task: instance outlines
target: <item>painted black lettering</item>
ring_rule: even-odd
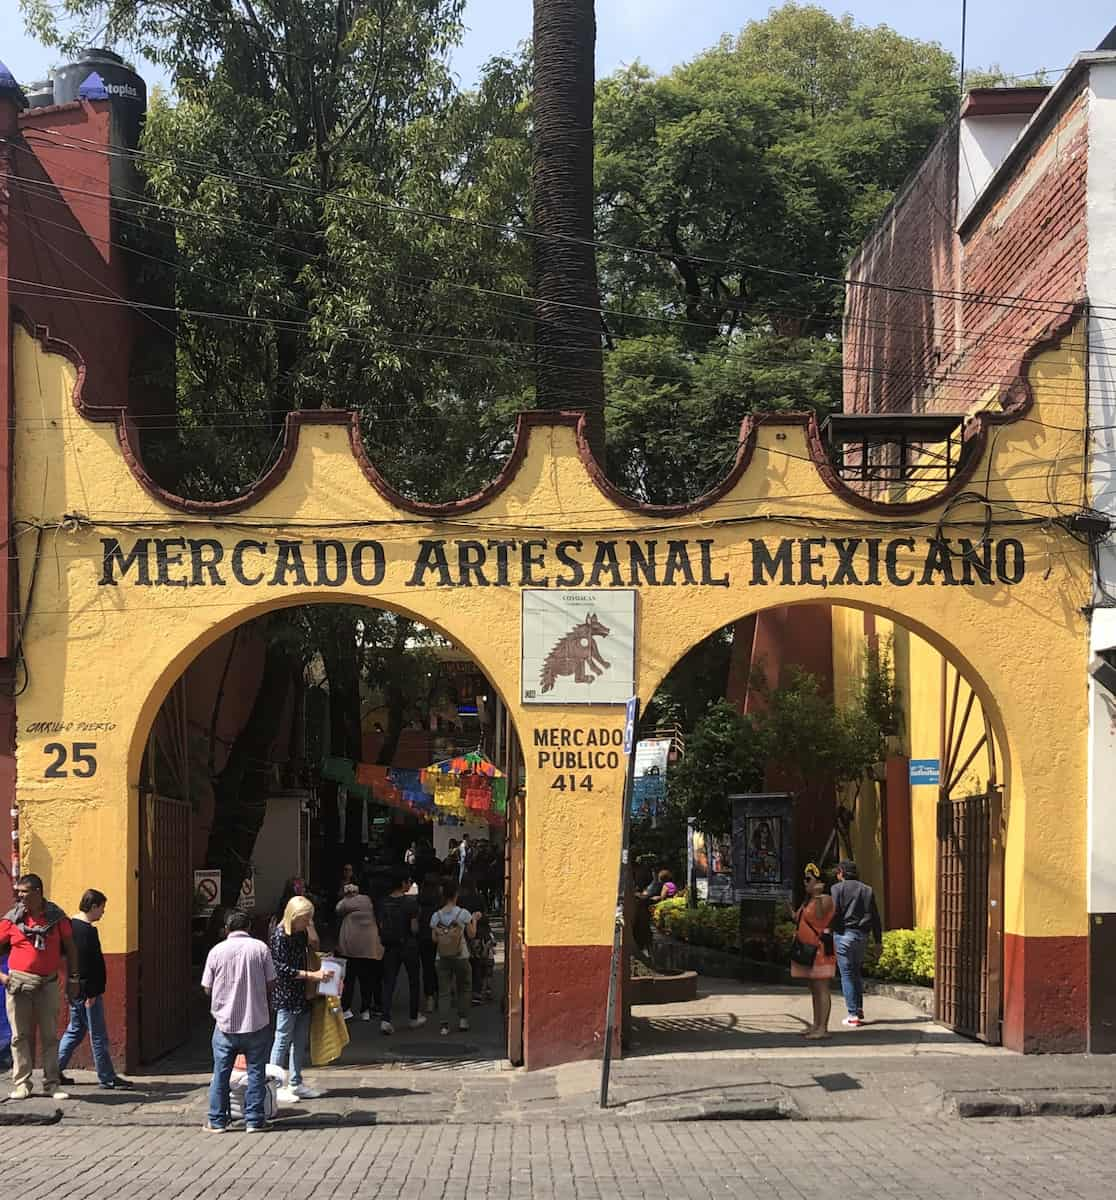
[[[899,548],[905,547],[912,552],[915,548],[915,542],[911,539],[892,539],[887,545],[885,556],[887,577],[890,583],[896,586],[908,586],[914,581],[914,572],[908,570],[903,576],[899,573],[897,561]]]
[[[277,557],[273,575],[266,586],[287,586],[287,576],[293,574],[295,584],[302,586],[310,586],[303,559],[301,543],[296,541],[279,539],[276,542]]]
[[[668,550],[663,579],[664,587],[673,585],[675,575],[681,570],[684,585],[695,585],[696,581],[688,553],[687,541],[683,540],[670,540],[668,544]]]
[[[729,576],[727,572],[718,578],[714,578],[712,574],[712,548],[714,543],[712,539],[701,539],[697,542],[700,548],[701,568],[701,584],[707,586],[726,587],[730,586]]]
[[[570,575],[561,574],[555,577],[555,585],[559,587],[578,587],[582,585],[584,580],[584,568],[582,563],[570,552],[576,550],[579,554],[583,548],[583,540],[564,540],[557,543],[555,549],[556,556],[563,565],[570,568]]]
[[[253,577],[247,576],[244,570],[244,555],[247,550],[254,549],[259,555],[266,555],[268,548],[268,543],[250,539],[245,539],[237,542],[233,549],[231,557],[231,565],[233,576],[239,584],[246,586],[255,586],[260,584],[264,577],[263,571]]]
[[[549,730],[536,728],[533,732],[534,744],[535,747],[550,745],[549,736]]]
[[[657,541],[649,540],[642,544],[635,541],[628,541],[629,555],[629,586],[637,586],[641,576],[646,583],[651,586],[659,586],[656,561]]]
[[[855,553],[860,544],[860,539],[850,538],[836,538],[830,541],[838,556],[837,567],[831,581],[834,586],[841,585],[861,585],[861,581],[857,575],[855,561]]]
[[[612,586],[617,587],[622,586],[623,582],[616,550],[616,543],[608,541],[596,541],[596,551],[588,585],[590,587],[600,586],[602,574],[608,572]]]
[[[453,583],[450,574],[445,549],[445,540],[422,539],[411,578],[407,582],[407,586],[423,586],[427,574],[438,573],[438,587],[452,587]]]
[[[881,582],[880,571],[880,553],[881,539],[871,538],[866,540],[868,574],[865,583],[871,586],[879,586]]]
[[[136,569],[135,586],[151,586],[149,558],[150,539],[145,538],[136,540],[130,553],[125,555],[118,539],[112,538],[101,539],[103,550],[102,576],[99,582],[100,586],[118,586],[117,573],[122,579],[134,565]]]
[[[190,582],[191,586],[201,586],[207,583],[213,586],[225,586],[226,582],[218,570],[218,565],[223,561],[224,549],[221,543],[214,539],[202,538],[204,539],[189,539],[188,543],[191,559],[192,572]],[[203,574],[208,574],[208,580],[203,578]]]
[[[457,540],[459,585],[463,587],[472,586],[475,579],[475,586],[486,587],[490,585],[483,571],[487,555],[484,544],[478,541],[468,540]]]
[[[992,544],[990,539],[983,539],[980,543],[975,543],[969,539],[961,538],[960,545],[962,572],[962,584],[971,585],[975,583],[992,584]]]
[[[156,565],[156,586],[185,587],[189,584],[186,578],[171,578],[170,569],[183,565],[183,553],[186,547],[186,542],[184,538],[155,539]]]
[[[947,539],[934,538],[929,540],[929,546],[922,574],[918,582],[921,587],[936,582],[933,575],[941,574],[940,582],[945,585],[958,585],[959,581],[954,574],[951,550]]]
[[[824,590],[828,585],[828,581],[824,573],[819,577],[814,575],[814,568],[823,568],[824,560],[821,551],[827,544],[828,539],[823,537],[799,539],[800,553],[800,572],[799,583],[803,585],[821,586]]]
[[[354,544],[350,553],[350,569],[353,582],[362,587],[374,587],[382,583],[385,573],[385,554],[382,544],[375,540],[362,540]],[[364,556],[371,551],[373,568],[371,575],[366,574]]]
[[[315,540],[316,586],[339,587],[347,582],[349,557],[345,546],[339,541],[331,539]],[[329,560],[332,553],[332,564]]]
[[[774,554],[770,552],[765,542],[759,539],[750,539],[753,569],[751,585],[767,586],[769,582],[775,582],[776,568],[781,571],[780,583],[787,585],[793,584],[792,541],[788,539],[781,540]]]
[[[549,577],[536,578],[533,573],[535,568],[544,566],[545,555],[534,551],[544,551],[548,545],[548,539],[526,539],[521,542],[521,582],[523,586],[547,586],[549,582]]]
[[[1023,546],[1017,539],[1009,538],[997,542],[995,554],[997,578],[1002,582],[1008,584],[1018,584],[1023,578],[1025,571],[1025,555]]]
[[[497,577],[496,582],[497,586],[508,586],[509,582],[508,569],[508,561],[509,551],[516,549],[517,543],[514,539],[487,540],[487,549],[496,551],[497,557]]]

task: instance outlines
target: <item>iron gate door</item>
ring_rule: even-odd
[[[192,974],[191,969],[192,863],[190,849],[192,817],[189,803],[149,794],[140,797],[139,998],[140,1061],[150,1063],[183,1043],[188,1038]]]
[[[1000,969],[1002,941],[1000,807],[998,789],[983,794],[963,796],[942,795],[938,801],[937,824],[938,843],[935,996],[938,1021],[957,1032],[996,1045],[1000,1040]]]

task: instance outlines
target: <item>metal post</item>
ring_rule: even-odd
[[[630,814],[635,762],[634,747],[635,729],[639,715],[639,700],[634,698],[628,702],[627,725],[625,733],[625,746],[628,756],[627,770],[622,796],[622,838],[617,893],[617,901],[610,966],[600,1093],[600,1108],[607,1108],[608,1092],[619,985],[619,970],[622,959],[624,916],[629,860]]]

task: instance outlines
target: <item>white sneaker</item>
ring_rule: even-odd
[[[370,1022],[372,1019],[371,1013],[369,1011],[365,1011],[360,1014],[360,1020],[364,1022]]]
[[[461,1018],[458,1023],[458,1027],[459,1031],[467,1031],[471,1028],[468,1020],[464,1018]]]
[[[70,1099],[70,1094],[64,1090],[59,1089],[50,1093],[50,1097],[55,1100],[62,1101]]]
[[[392,1022],[386,1021],[381,1021],[380,1028],[383,1035],[392,1035],[395,1031]]]
[[[291,1087],[282,1087],[277,1090],[277,1098],[280,1103],[285,1104],[297,1104],[301,1098],[295,1089]]]
[[[24,1100],[29,1099],[32,1095],[32,1088],[25,1084],[17,1087],[10,1092],[8,1098],[11,1100]]]
[[[307,1100],[321,1098],[324,1094],[323,1092],[303,1084],[295,1086],[292,1090],[298,1098]]]
[[[343,1020],[348,1021],[353,1020],[355,1015],[352,1010],[345,1010],[343,1013]]]
[[[409,1027],[412,1029],[420,1028],[427,1023],[427,1019],[424,1015],[420,1015],[409,1021]]]

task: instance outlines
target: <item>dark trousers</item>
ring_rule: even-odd
[[[409,1014],[412,1020],[418,1017],[419,1009],[419,957],[417,944],[409,943],[400,946],[385,947],[383,963],[383,992],[382,1017],[385,1022],[392,1022],[392,1002],[401,968],[406,971],[409,988]]]
[[[383,974],[382,963],[378,960],[364,958],[348,957],[347,961],[345,981],[343,986],[342,1003],[343,1010],[351,1011],[354,992],[359,981],[360,1003],[361,1012],[370,1012],[377,1008],[380,1001]]]
[[[420,957],[423,991],[424,996],[433,997],[438,996],[438,985],[436,967],[437,948],[432,939],[428,939],[428,943],[420,943]]]

